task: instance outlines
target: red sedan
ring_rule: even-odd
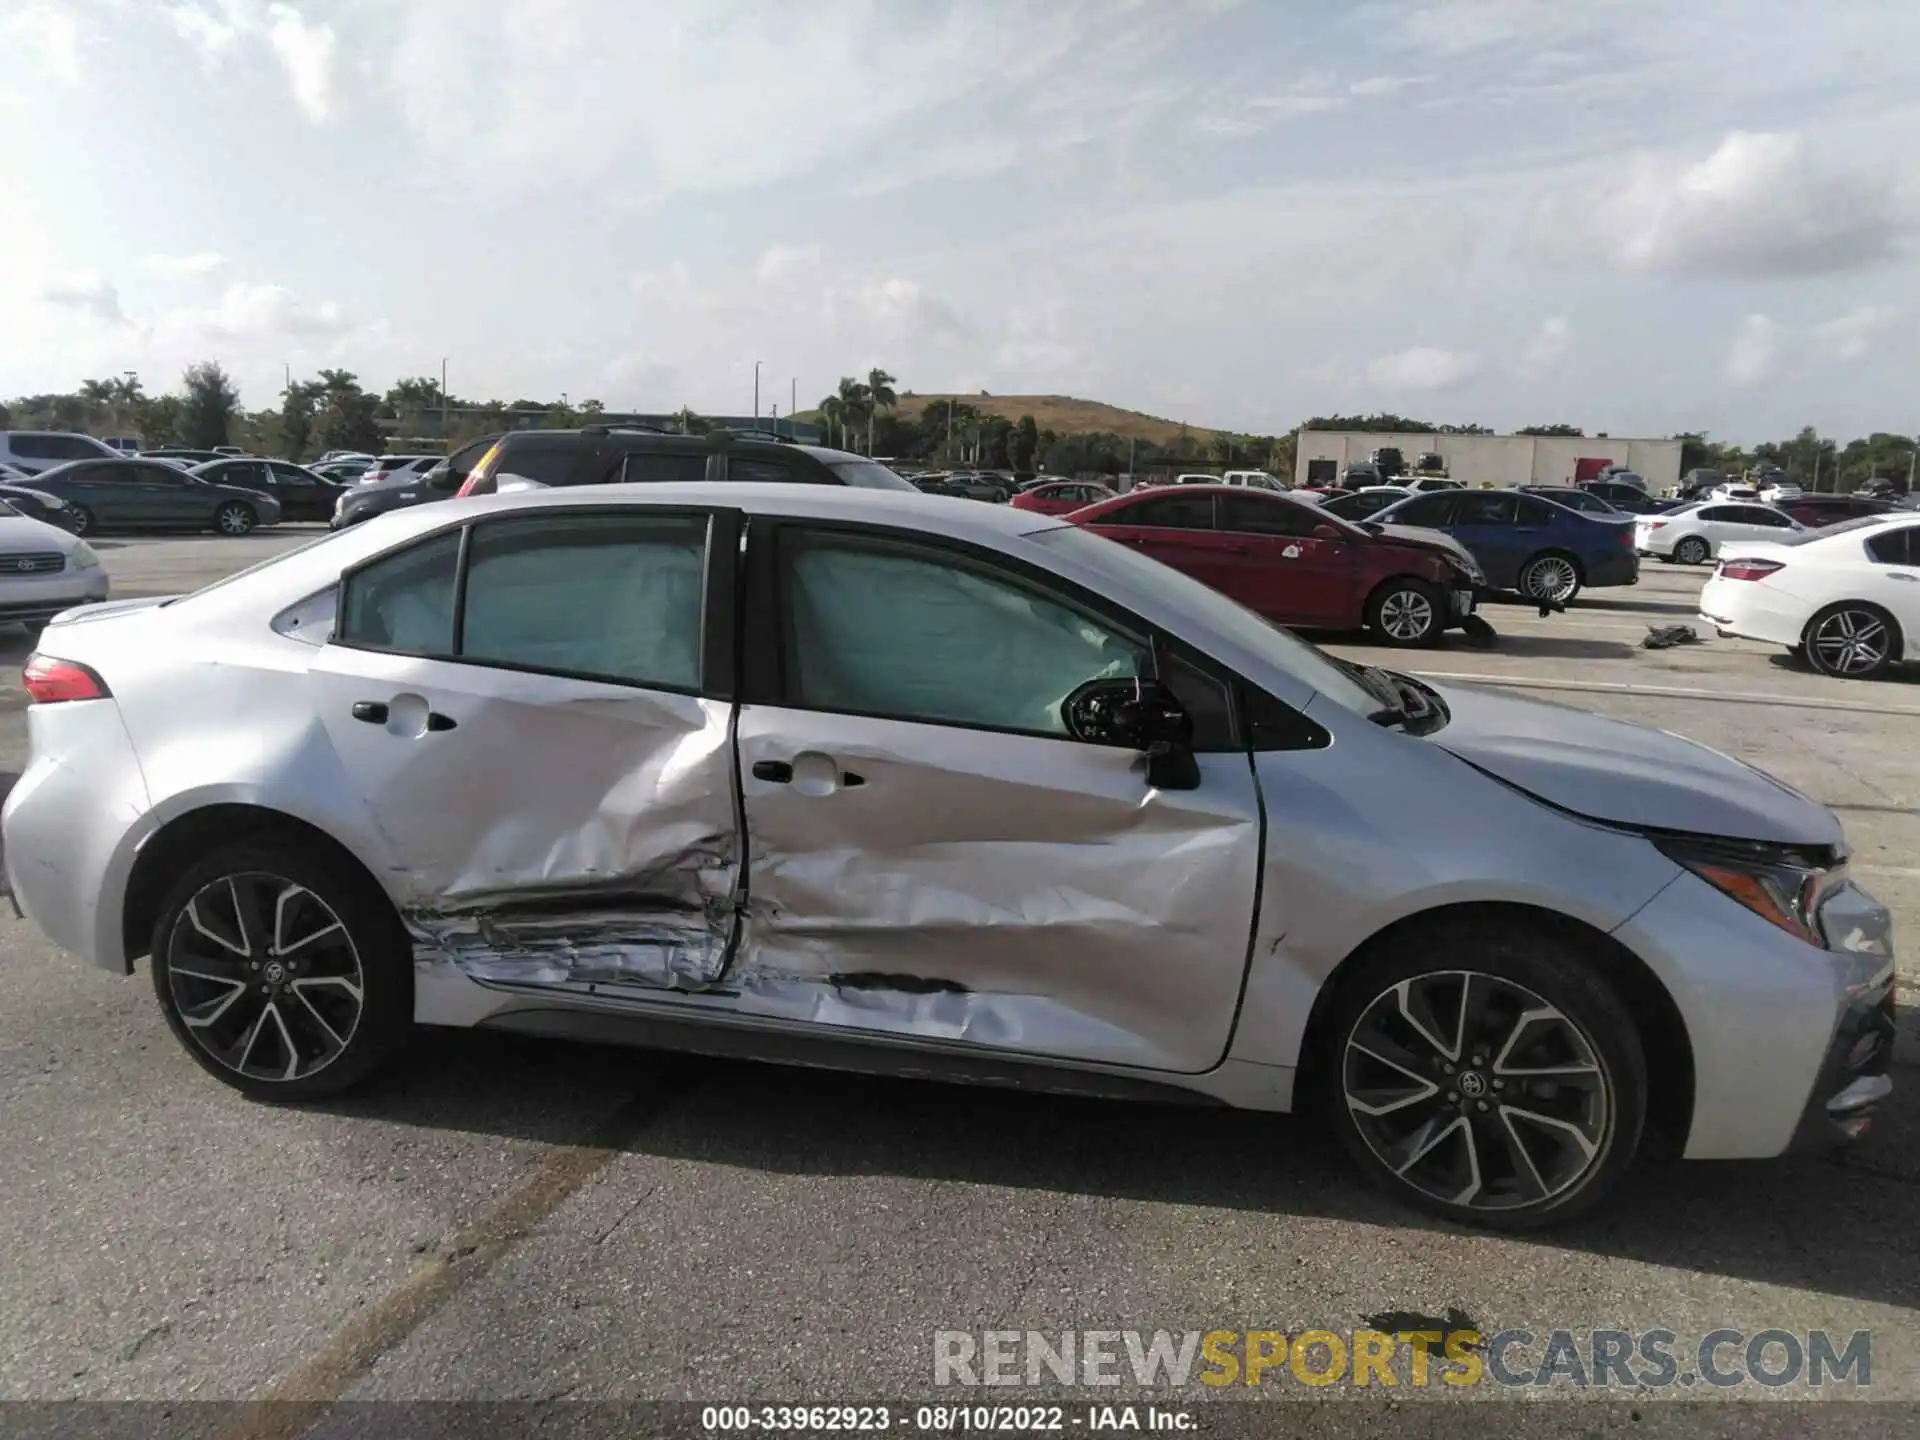
[[[1012,508],[1032,511],[1049,515],[1064,515],[1083,507],[1112,497],[1114,492],[1106,486],[1094,482],[1060,481],[1039,485],[1015,494],[1010,501]]]
[[[1435,645],[1447,629],[1464,625],[1484,578],[1466,548],[1436,531],[1390,526],[1356,526],[1288,496],[1227,486],[1191,486],[1124,495],[1072,512],[1067,519],[1142,552],[1225,593],[1270,620],[1291,627],[1332,630],[1368,629],[1387,643],[1412,646]]]

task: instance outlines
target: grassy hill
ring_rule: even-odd
[[[1016,422],[1024,415],[1031,415],[1039,428],[1064,436],[1105,432],[1165,447],[1175,441],[1184,431],[1203,444],[1217,432],[1099,402],[1060,395],[1040,395],[924,394],[902,395],[896,411],[904,418],[914,419],[930,406],[941,412],[949,399],[971,406],[977,411]],[[806,422],[816,418],[815,412],[802,412],[798,418]]]

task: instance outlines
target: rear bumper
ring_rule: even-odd
[[[1636,551],[1621,549],[1616,551],[1586,557],[1584,563],[1586,589],[1633,585],[1637,583],[1640,557]]]
[[[1811,608],[1806,602],[1781,594],[1763,581],[1726,580],[1715,577],[1703,586],[1699,603],[1701,617],[1722,634],[1790,647],[1799,645]]]

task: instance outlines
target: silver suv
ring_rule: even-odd
[[[0,464],[10,465],[27,474],[34,474],[73,461],[120,457],[121,452],[99,440],[87,435],[66,432],[25,430],[0,430]]]

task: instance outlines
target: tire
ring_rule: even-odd
[[[1878,607],[1862,602],[1841,602],[1822,609],[1811,618],[1802,634],[1806,661],[1821,674],[1844,679],[1872,679],[1884,674],[1902,652],[1902,637],[1894,618]]]
[[[1632,1165],[1645,1133],[1648,1083],[1644,1050],[1632,1017],[1581,945],[1549,929],[1474,920],[1445,926],[1367,957],[1340,983],[1316,1059],[1330,1118],[1355,1161],[1379,1186],[1422,1209],[1458,1222],[1517,1231],[1567,1219],[1598,1204]],[[1463,1036],[1459,1035],[1461,1003],[1471,1004]],[[1545,1009],[1553,1018],[1518,1018]]]
[[[1558,552],[1547,552],[1529,559],[1517,575],[1517,589],[1530,600],[1570,604],[1582,588],[1583,578],[1578,560]]]
[[[245,502],[236,500],[223,503],[216,509],[213,519],[213,528],[218,534],[238,538],[251,533],[258,524],[257,514],[253,507]]]
[[[91,510],[83,506],[75,506],[72,531],[76,536],[87,537],[96,533],[98,528],[96,519]]]
[[[1685,537],[1675,545],[1672,554],[1675,562],[1692,566],[1704,563],[1710,556],[1710,547],[1707,541],[1697,536]]]
[[[1439,643],[1449,620],[1447,599],[1435,586],[1417,578],[1401,577],[1387,581],[1378,587],[1367,603],[1365,614],[1366,625],[1376,638],[1387,644],[1416,648],[1431,648]]]
[[[170,1028],[197,1063],[223,1082],[258,1100],[294,1101],[341,1093],[371,1076],[405,1043],[413,1020],[412,947],[390,903],[371,880],[322,853],[283,838],[263,836],[225,845],[183,873],[168,892],[155,924],[151,950],[154,989]],[[243,904],[250,918],[243,929],[236,916]]]

